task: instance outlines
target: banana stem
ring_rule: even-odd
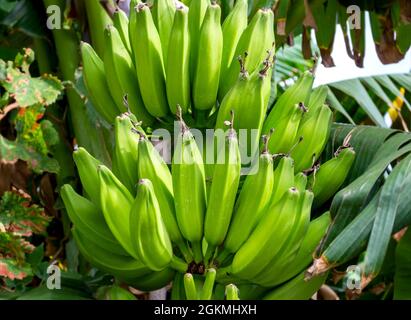
[[[187,263],[189,263],[193,261],[193,256],[185,242],[181,242],[177,244],[177,245],[184,258]]]
[[[188,266],[188,265],[186,262],[175,256],[173,256],[171,262],[170,266],[177,271],[184,273],[187,272]]]
[[[199,263],[203,260],[203,256],[201,242],[192,242],[192,249],[194,257],[194,261],[197,263]]]

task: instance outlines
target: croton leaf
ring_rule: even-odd
[[[25,144],[14,141],[8,140],[1,136],[0,137],[0,157],[4,160],[13,162],[19,159],[27,162],[29,166],[34,172],[39,173],[46,171],[52,173],[59,173],[59,165],[56,160],[46,156],[40,154],[31,148],[28,148]]]
[[[47,106],[55,102],[65,87],[60,80],[52,75],[46,74],[36,78],[30,76],[29,69],[30,65],[34,60],[34,53],[32,49],[27,48],[17,55],[14,62],[10,61],[6,62],[0,59],[0,83],[17,103],[21,107],[27,107],[39,104]]]
[[[33,256],[35,248],[27,239],[33,234],[44,234],[50,218],[46,216],[43,209],[36,205],[31,205],[31,200],[28,196],[24,196],[15,192],[5,192],[0,201],[0,277],[4,277],[11,280],[21,280],[33,274],[31,261],[38,263],[44,253],[43,249],[37,250],[37,257]]]
[[[0,256],[0,277],[5,277],[10,279],[11,280],[21,280],[28,276],[32,273],[30,265],[26,262],[22,267],[21,265],[17,265],[17,263],[14,259],[8,258],[1,258]]]

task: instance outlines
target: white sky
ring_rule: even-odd
[[[336,66],[332,68],[326,68],[321,64],[318,66],[314,86],[318,86],[322,84],[359,77],[393,73],[403,73],[410,72],[411,68],[411,50],[409,50],[404,59],[399,63],[387,65],[383,65],[380,61],[375,50],[375,46],[373,41],[368,17],[368,13],[366,16],[366,50],[364,64],[364,68],[358,68],[352,59],[348,57],[345,46],[342,31],[339,25],[337,27],[336,37],[334,43],[334,48],[332,54],[333,59]],[[313,34],[313,39],[316,39]]]

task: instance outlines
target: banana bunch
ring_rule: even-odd
[[[268,8],[258,9],[252,19],[248,22],[248,0],[237,0],[231,11],[223,20],[221,9],[216,1],[204,0],[191,1],[189,5],[173,0],[154,0],[146,2],[133,1],[129,17],[120,10],[114,11],[112,24],[106,26],[105,35],[107,44],[101,57],[86,43],[82,43],[83,72],[88,95],[97,111],[109,124],[113,124],[117,116],[127,111],[132,112],[142,124],[143,128],[156,126],[162,123],[172,122],[179,106],[184,114],[200,126],[215,124],[217,115],[221,113],[220,119],[225,118],[236,98],[241,87],[246,86],[249,92],[255,89],[259,91],[238,107],[240,114],[256,110],[255,114],[237,118],[237,128],[250,128],[261,130],[263,114],[266,110],[271,89],[271,65],[266,62],[267,51],[274,51],[273,11]],[[247,55],[242,64],[238,63],[238,57]],[[216,112],[223,105],[221,112]],[[230,97],[224,101],[226,94]],[[219,121],[216,126],[221,127]]]
[[[222,24],[221,10],[215,1],[203,0],[191,1],[189,7],[178,1],[158,0],[151,4],[135,2],[129,17],[119,12],[114,13],[113,24],[106,28],[107,49],[100,58],[89,44],[82,44],[85,83],[91,100],[102,117],[113,126],[114,143],[111,168],[104,165],[82,148],[75,151],[74,157],[83,189],[83,197],[69,185],[62,187],[62,197],[73,225],[72,232],[81,253],[92,265],[141,290],[158,289],[173,281],[172,299],[211,299],[219,296],[238,300],[241,291],[254,290],[268,299],[277,296],[271,289],[287,292],[297,287],[301,289],[301,298],[322,284],[319,280],[306,288],[300,278],[302,271],[312,260],[311,256],[330,223],[330,214],[312,215],[313,209],[319,207],[334,194],[344,182],[356,155],[350,145],[344,145],[335,153],[335,157],[319,167],[318,163],[328,140],[333,113],[325,103],[327,92],[324,88],[313,89],[314,75],[309,71],[285,90],[270,110],[268,107],[274,58],[274,17],[271,9],[257,9],[248,21],[248,0],[238,0]],[[176,119],[171,166],[167,164],[150,140],[151,129],[160,124],[169,124]],[[213,163],[208,165],[201,143],[187,124],[201,129],[212,128],[224,133],[222,142],[214,148]],[[244,174],[243,167],[251,164],[250,174]]]

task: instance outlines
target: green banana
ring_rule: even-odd
[[[274,286],[286,281],[297,275],[300,271],[309,265],[312,261],[314,253],[331,222],[331,217],[329,212],[327,212],[310,222],[306,233],[303,238],[299,249],[296,255],[287,259],[282,260],[282,265],[279,269],[280,271],[276,273],[276,277],[271,277],[270,281],[270,285]]]
[[[336,152],[334,158],[326,162],[320,166],[319,170],[309,177],[309,182],[310,184],[315,196],[314,201],[314,206],[319,207],[334,195],[339,189],[345,180],[349,173],[352,165],[355,159],[355,152],[353,148],[349,147],[344,147]]]
[[[106,43],[108,43],[104,51],[103,60],[106,79],[110,93],[114,100],[117,106],[117,109],[121,111],[122,113],[126,111],[126,107],[123,101],[124,97],[124,93],[120,83],[118,75],[114,67],[113,61],[118,57],[114,57],[114,47],[117,43],[115,44],[111,35],[114,28],[111,24],[105,28],[104,37]],[[124,45],[121,49],[125,49]],[[118,32],[117,34],[118,38],[119,36]],[[118,40],[117,36],[115,40]]]
[[[107,223],[111,231],[115,237],[128,253],[133,257],[138,258],[134,250],[130,236],[130,211],[133,201],[133,197],[127,189],[106,166],[101,165],[98,169],[99,182],[100,188],[100,205]]]
[[[198,0],[196,1],[191,1],[189,8],[189,32],[191,41],[190,62],[190,70],[191,78],[190,76],[191,82],[194,78],[194,74],[196,69],[198,53],[198,45],[199,45],[198,41],[202,25],[207,9],[210,4],[210,0]]]
[[[135,57],[138,81],[143,101],[148,112],[155,117],[164,117],[168,112],[168,105],[166,95],[162,94],[165,92],[165,72],[160,37],[154,24],[150,9],[146,3],[140,3],[134,8],[134,12],[130,16],[130,37],[131,43]]]
[[[162,47],[163,57],[164,61],[167,61],[167,57],[169,50],[169,42],[176,10],[176,5],[174,0],[155,0],[152,7],[152,13],[154,22],[159,34],[160,39]]]
[[[120,35],[122,41],[130,56],[132,56],[132,51],[129,34],[129,21],[128,17],[124,11],[118,8],[116,8],[113,14],[113,24],[118,31]]]
[[[265,61],[263,69],[257,70],[251,75],[245,70],[243,60],[239,60],[242,67],[240,76],[235,84],[224,98],[220,106],[215,127],[217,129],[224,129],[224,122],[229,119],[232,111],[236,116],[236,120],[234,126],[235,130],[241,134],[241,129],[245,129],[247,133],[247,148],[242,148],[242,150],[253,156],[257,152],[263,115],[266,109],[265,102],[265,98],[269,89],[266,83],[272,81],[268,76],[268,71],[272,66],[268,57]]]
[[[154,291],[166,287],[173,279],[176,273],[172,268],[166,268],[161,271],[150,273],[144,276],[136,277],[128,280],[127,283],[131,286],[142,291],[147,292]]]
[[[88,261],[94,266],[101,270],[109,273],[117,277],[122,280],[129,280],[141,276],[146,276],[151,273],[150,269],[145,266],[142,262],[129,256],[125,256],[107,252],[107,249],[93,242],[88,241],[84,234],[74,227],[72,233],[80,252],[85,258]]]
[[[274,40],[274,30],[273,26],[274,22],[274,17],[271,9],[260,9],[253,18],[248,26],[244,31],[241,36],[234,54],[235,58],[247,53],[247,58],[245,62],[245,69],[251,74],[258,68],[266,55],[266,52],[273,48]],[[241,69],[237,62],[235,59],[230,62],[229,68],[220,82],[219,95],[219,101],[222,101],[225,96],[236,82],[240,73]]]
[[[98,168],[102,163],[89,154],[84,148],[81,147],[73,153],[73,158],[77,168],[83,188],[87,196],[91,201],[95,205],[100,208],[100,188],[99,183]]]
[[[137,300],[137,298],[129,291],[117,285],[113,285],[113,286],[100,287],[97,291],[96,296],[98,300],[118,300],[122,301],[131,300]]]
[[[304,192],[307,186],[308,180],[308,178],[306,174],[302,172],[299,173],[294,176],[294,184],[297,189],[300,193]]]
[[[277,166],[274,171],[274,183],[272,191],[271,200],[272,203],[276,203],[281,200],[281,199],[288,189],[294,186],[294,162],[292,158],[285,156],[287,157],[282,157],[279,161]]]
[[[254,278],[252,282],[265,287],[272,287],[270,281],[274,280],[278,280],[276,274],[281,270],[283,261],[288,261],[295,257],[301,245],[303,238],[307,231],[309,224],[312,204],[314,196],[312,192],[308,190],[300,194],[300,197],[298,201],[298,209],[294,224],[288,235],[286,240],[278,252],[264,269]]]
[[[166,84],[167,96],[170,109],[174,115],[177,111],[177,104],[181,107],[183,113],[187,113],[191,103],[190,78],[190,39],[188,25],[188,8],[183,5],[178,5],[176,11],[170,39],[170,44],[167,57],[166,74],[167,79]]]
[[[304,281],[305,271],[294,278],[288,282],[279,287],[274,289],[262,298],[265,300],[308,300],[318,291],[325,281],[327,277],[328,273],[314,278],[308,281]]]
[[[152,270],[157,271],[161,271],[170,264],[173,254],[171,242],[168,234],[161,217],[160,206],[154,192],[153,186],[151,181],[147,179],[141,179],[138,184],[137,191],[137,195],[132,206],[130,213],[130,236],[135,251],[138,255],[139,259]]]
[[[310,96],[312,89],[314,78],[311,72],[307,71],[291,86],[287,88],[277,101],[272,109],[269,113],[264,123],[262,133],[266,134],[273,128],[275,128],[275,124],[278,120],[286,117],[295,110],[291,107],[297,104],[302,103],[307,106],[310,100]]]
[[[89,241],[99,244],[107,250],[108,252],[119,255],[128,256],[127,252],[123,248],[117,241],[108,227],[101,212],[100,213],[98,207],[88,200],[75,192],[71,185],[66,184],[61,189],[60,193],[70,219],[74,223],[75,227],[81,231]]]
[[[205,174],[204,169],[203,159],[195,140],[189,129],[181,118],[181,113],[177,112],[180,118],[180,127],[181,131],[178,135],[175,147],[172,163],[172,175],[175,203],[177,222],[184,237],[192,243],[196,262],[201,261],[202,257],[201,241],[203,237],[204,216],[207,204],[206,200]]]
[[[81,50],[83,65],[83,70],[84,82],[87,90],[88,96],[99,114],[110,124],[112,124],[115,118],[120,112],[117,107],[115,102],[110,94],[103,62],[94,50],[89,44],[82,42],[81,45]]]
[[[214,2],[208,6],[200,31],[198,40],[198,55],[196,59],[196,65],[194,74],[192,94],[194,107],[199,110],[209,110],[214,106],[217,99],[217,95],[220,75],[221,63],[223,44],[223,36],[220,23],[221,15],[221,7]]]
[[[240,300],[239,297],[239,291],[237,287],[233,284],[230,284],[226,286],[226,300]]]
[[[147,111],[144,106],[141,96],[134,64],[130,55],[122,41],[119,33],[115,27],[111,25],[106,27],[105,34],[107,45],[104,55],[104,64],[110,91],[115,99],[119,109],[125,111],[126,107],[124,104],[124,97],[127,96],[127,104],[130,111],[137,116],[138,120],[143,121],[144,125],[148,126],[152,124],[154,119]]]
[[[187,272],[184,276],[184,284],[187,300],[198,300],[198,293],[194,279],[192,274],[188,273]]]
[[[138,181],[138,172],[136,164],[138,159],[138,149],[139,135],[132,131],[135,129],[133,123],[128,114],[123,114],[120,116],[116,117],[115,124],[115,135],[114,133],[115,143],[112,160],[113,164],[112,168],[113,172],[126,187],[133,196],[136,192],[136,185]],[[140,127],[139,130],[143,130]]]
[[[287,240],[287,236],[294,225],[298,207],[299,192],[294,188],[289,188],[280,201],[275,203],[271,203],[256,227],[253,231],[248,239],[235,254],[231,267],[231,271],[233,275],[242,279],[253,279],[258,273],[262,271],[271,260],[279,251],[283,244]]]
[[[327,105],[323,105],[314,113],[308,116],[305,122],[304,121],[298,131],[297,136],[304,138],[294,149],[291,153],[291,157],[295,160],[295,167],[296,173],[310,168],[313,164],[320,156],[327,142],[331,127],[333,113]]]
[[[178,246],[187,260],[190,260],[191,255],[188,250],[177,223],[174,204],[173,185],[172,175],[167,165],[162,157],[148,139],[142,134],[139,141],[139,155],[136,168],[138,169],[138,174],[141,179],[148,179],[152,182],[155,194],[161,209],[161,215],[171,240],[174,243]]]
[[[270,200],[274,183],[274,176],[272,155],[271,155],[266,148],[261,154],[259,158],[258,167],[256,174],[250,175],[247,176],[243,185],[234,209],[233,217],[228,230],[227,236],[224,242],[224,250],[234,254],[247,239],[253,229],[264,211]]]
[[[236,48],[243,32],[247,28],[248,20],[247,16],[248,8],[248,0],[237,0],[233,9],[230,13],[226,18],[222,26],[223,38],[223,50],[221,62],[220,80],[221,84],[228,71],[231,64],[235,57]]]
[[[315,113],[318,108],[325,104],[328,94],[329,90],[328,86],[324,85],[314,89],[310,95],[309,99],[308,108],[308,112],[313,113]]]
[[[204,284],[202,290],[201,288],[200,299],[203,300],[209,300],[212,298],[216,275],[216,270],[213,268],[209,268],[206,272]]]
[[[227,132],[224,145],[222,145],[217,155],[217,162],[214,167],[214,172],[205,219],[204,230],[204,236],[210,248],[214,248],[223,242],[230,224],[232,214],[240,179],[241,167],[241,161],[237,134],[233,128],[234,122],[234,114],[231,119],[230,128]]]
[[[293,146],[296,142],[299,125],[301,121],[306,110],[305,106],[301,102],[291,107],[292,111],[286,114],[281,118],[276,119],[271,122],[275,131],[273,135],[270,140],[269,147],[270,152],[274,154],[283,153],[288,153]]]

